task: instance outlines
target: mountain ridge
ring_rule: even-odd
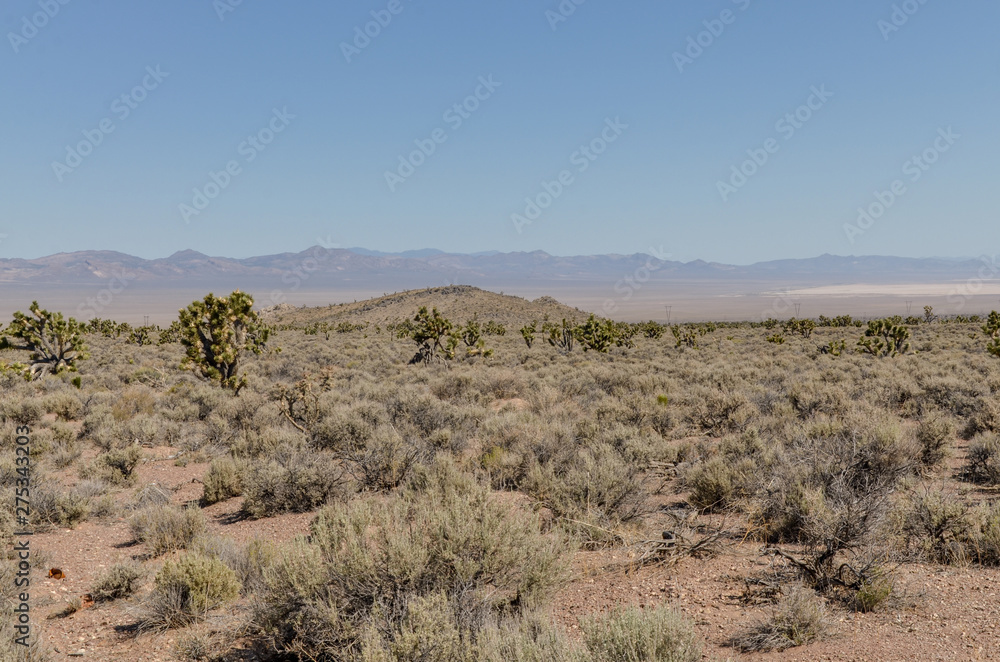
[[[661,260],[645,253],[556,256],[543,251],[449,253],[435,249],[423,249],[399,253],[314,246],[302,251],[238,258],[211,256],[188,248],[165,257],[148,259],[108,250],[65,252],[37,258],[0,258],[0,283],[44,283],[48,284],[98,282],[115,277],[128,281],[193,282],[223,278],[236,278],[289,280],[296,273],[301,280],[341,281],[372,277],[407,280],[420,278],[489,281],[512,281],[546,279],[565,281],[616,280],[634,274],[635,278],[709,279],[718,280],[757,278],[814,282],[838,283],[846,279],[876,279],[880,282],[912,282],[922,279],[971,278],[978,274],[984,260],[879,256],[842,256],[826,254],[811,258],[790,258],[740,265],[694,260],[688,262]]]

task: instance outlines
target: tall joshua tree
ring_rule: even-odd
[[[252,310],[253,297],[236,289],[227,297],[217,297],[211,293],[202,300],[193,302],[179,313],[179,339],[187,351],[180,368],[194,370],[202,377],[232,390],[237,394],[246,384],[246,377],[240,375],[241,358],[248,352],[256,354],[262,353],[270,331],[262,322],[258,314]]]

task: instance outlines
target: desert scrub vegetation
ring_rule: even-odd
[[[449,463],[440,463],[423,472],[406,491],[375,501],[356,501],[324,507],[312,523],[310,541],[300,540],[280,555],[265,578],[267,586],[254,621],[278,652],[310,654],[322,659],[336,659],[339,651],[367,645],[390,650],[403,644],[421,622],[440,622],[458,638],[470,640],[488,617],[539,605],[564,578],[571,545],[560,534],[541,532],[538,517],[499,500],[487,489]]]
[[[137,563],[116,563],[98,576],[90,587],[90,594],[95,602],[109,602],[130,597],[136,593],[145,575],[143,569]]]
[[[167,560],[156,575],[154,587],[143,601],[140,610],[140,623],[143,630],[158,630],[183,627],[205,618],[209,612],[233,602],[238,598],[241,587],[235,573],[218,559],[191,553],[181,555],[176,561]]]
[[[793,587],[789,593],[776,605],[770,618],[756,623],[749,629],[730,640],[730,645],[742,652],[755,652],[776,650],[780,651],[810,643],[829,634],[831,629],[824,602],[814,593],[804,588]]]
[[[130,529],[136,541],[145,544],[152,556],[159,556],[170,551],[187,548],[197,536],[203,533],[206,527],[204,515],[197,508],[182,508],[166,505],[150,505],[132,515],[129,520]]]
[[[889,319],[866,338],[876,353],[855,345],[869,323],[845,317],[674,325],[615,323],[548,303],[519,318],[500,308],[478,311],[443,300],[421,302],[390,318],[369,303],[246,320],[269,328],[269,350],[257,353],[223,331],[241,351],[234,372],[217,363],[219,380],[193,362],[179,369],[192,347],[207,362],[203,344],[184,345],[185,327],[138,329],[103,320],[80,331],[90,357],[69,370],[25,380],[23,370],[0,370],[0,496],[12,499],[17,485],[16,427],[30,426],[41,527],[99,526],[126,518],[149,554],[138,564],[149,578],[163,560],[198,559],[151,588],[132,584],[129,604],[156,595],[151,627],[183,627],[204,617],[207,605],[236,605],[230,614],[254,642],[295,660],[553,660],[682,659],[704,641],[674,614],[617,611],[571,636],[552,623],[552,601],[573,565],[614,554],[645,570],[648,563],[695,565],[674,550],[713,531],[713,555],[745,542],[769,554],[789,595],[799,583],[830,612],[895,610],[902,563],[996,566],[1000,561],[1000,511],[993,488],[997,484],[1000,369],[979,335],[982,319]],[[149,477],[168,467],[202,483],[199,505],[230,519],[285,517],[277,522],[239,522],[248,527],[312,521],[309,537],[290,543],[238,542],[210,534],[201,507],[171,505],[178,484]],[[757,633],[779,648],[813,630],[805,608]],[[203,570],[235,588],[219,598],[188,598]],[[13,345],[0,351],[4,363],[28,365],[31,351]],[[407,363],[426,342],[434,360]],[[194,323],[205,332],[213,322],[209,315]],[[341,307],[360,311],[357,317],[338,317]],[[14,522],[0,515],[0,528],[12,532]],[[645,553],[652,540],[664,554]]]

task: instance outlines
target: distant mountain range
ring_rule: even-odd
[[[837,256],[826,254],[815,258],[779,260],[740,266],[695,260],[690,262],[662,261],[647,254],[557,257],[541,251],[502,253],[453,254],[433,249],[388,253],[359,248],[327,249],[317,246],[298,253],[285,253],[240,259],[209,256],[189,249],[164,258],[145,259],[113,251],[81,251],[31,259],[0,259],[0,284],[71,285],[96,285],[116,278],[159,285],[207,286],[245,281],[248,287],[273,282],[278,287],[308,282],[310,289],[348,284],[395,285],[397,290],[460,283],[485,287],[517,283],[588,283],[614,281],[632,276],[633,280],[708,281],[767,284],[774,287],[824,284],[938,282],[972,278],[981,272],[984,261],[878,256]]]
[[[209,292],[224,293],[238,288],[251,293],[260,309],[276,305],[321,306],[358,301],[411,290],[466,285],[532,300],[551,296],[572,307],[622,319],[736,319],[846,313],[858,315],[910,313],[928,304],[945,313],[985,312],[996,306],[1000,293],[1000,268],[987,260],[823,255],[818,257],[733,265],[704,261],[678,262],[640,253],[629,255],[554,256],[541,251],[501,253],[454,254],[432,249],[390,253],[357,248],[346,249],[315,246],[304,251],[239,259],[209,256],[189,249],[160,259],[145,259],[111,251],[83,251],[30,259],[0,259],[0,322],[35,299],[52,310],[64,310],[80,319],[102,316],[128,321],[170,322],[178,309]]]

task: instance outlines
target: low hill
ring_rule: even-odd
[[[562,319],[583,320],[589,313],[563,304],[551,297],[541,297],[532,301],[519,297],[497,293],[466,285],[453,285],[442,287],[406,291],[362,301],[318,307],[296,307],[285,305],[262,309],[262,313],[269,323],[302,326],[317,323],[337,323],[341,322],[383,324],[412,318],[421,306],[435,307],[446,317],[458,323],[477,317],[482,322],[493,320],[508,326],[521,325],[532,320],[543,320],[546,316],[555,322]]]

